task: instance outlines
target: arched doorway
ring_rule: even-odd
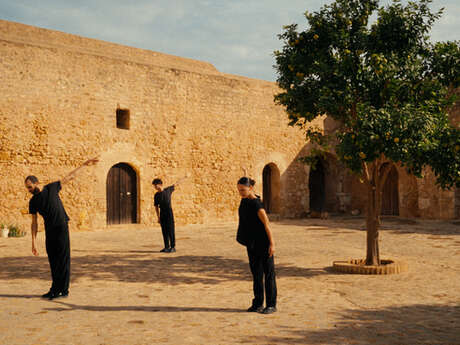
[[[315,165],[310,169],[309,178],[309,192],[310,208],[310,212],[319,213],[323,212],[325,208],[326,193],[325,176],[325,169],[324,164],[322,159],[318,159]]]
[[[120,163],[113,166],[109,171],[107,178],[106,190],[107,200],[107,225],[118,224],[137,223],[137,175],[134,169],[126,163]]]
[[[386,215],[399,216],[399,201],[398,182],[399,178],[398,177],[398,173],[396,167],[393,165],[389,173],[388,174],[387,178],[383,187],[382,194],[381,214]]]
[[[264,167],[263,172],[263,199],[264,207],[267,213],[279,213],[280,209],[280,172],[278,168],[275,164],[271,163]]]

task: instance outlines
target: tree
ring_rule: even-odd
[[[323,6],[317,13],[305,13],[308,25],[305,30],[299,32],[296,24],[285,26],[279,37],[283,42],[282,51],[275,51],[277,82],[282,91],[275,96],[275,101],[285,107],[292,126],[299,126],[305,130],[307,139],[318,147],[306,160],[314,161],[313,155],[320,151],[334,150],[339,160],[366,184],[368,196],[367,224],[367,246],[366,265],[380,265],[378,238],[382,193],[382,189],[393,162],[405,167],[408,172],[420,178],[425,169],[431,168],[436,178],[436,183],[442,188],[460,187],[460,139],[459,128],[449,122],[449,111],[456,101],[456,91],[460,84],[460,54],[459,41],[432,44],[429,35],[432,25],[442,14],[443,10],[432,12],[429,7],[431,0],[403,3],[395,1],[385,7],[379,5],[379,0],[337,0],[331,4]],[[309,122],[325,113],[340,123],[339,129],[331,134],[309,126]],[[372,15],[376,20],[370,23]]]

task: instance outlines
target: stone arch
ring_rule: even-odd
[[[99,163],[95,166],[96,168],[94,177],[95,181],[94,196],[96,201],[97,215],[93,221],[91,226],[98,227],[104,227],[108,225],[107,219],[107,179],[110,169],[115,165],[121,163],[127,164],[136,172],[137,180],[136,187],[137,185],[137,223],[141,223],[145,205],[142,199],[144,195],[148,195],[149,190],[148,187],[151,186],[143,183],[143,177],[146,173],[144,165],[137,157],[137,153],[134,145],[125,143],[115,143],[111,148],[99,154]]]
[[[106,187],[106,201],[107,205],[106,210],[106,219],[107,225],[116,224],[121,224],[138,223],[138,174],[134,168],[128,163],[121,162],[112,166],[107,174]]]
[[[382,191],[381,214],[386,215],[399,216],[399,175],[395,165],[393,164],[384,184]],[[389,162],[385,164],[390,164]],[[385,165],[381,166],[384,167]]]
[[[268,163],[264,168],[262,173],[263,189],[263,200],[265,209],[267,213],[279,213],[281,204],[281,182],[280,171],[275,163]]]

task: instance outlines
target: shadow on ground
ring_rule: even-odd
[[[314,330],[314,322],[306,321],[307,326],[302,330],[291,327],[282,327],[280,333],[286,335],[271,337],[249,337],[245,343],[252,344],[260,344],[264,343],[275,344],[327,344],[336,345],[351,344],[360,345],[377,344],[381,345],[396,344],[427,344],[431,345],[440,344],[460,344],[460,334],[459,330],[460,320],[460,306],[444,305],[410,305],[412,306],[392,307],[383,309],[361,310],[348,310],[342,313],[342,318],[332,329]]]
[[[72,271],[71,278],[73,282],[83,277],[95,280],[130,282],[159,283],[167,285],[188,284],[200,283],[205,284],[218,284],[223,282],[239,280],[248,281],[252,279],[250,274],[248,262],[236,259],[230,259],[218,256],[198,256],[188,255],[184,256],[152,257],[154,254],[143,251],[138,252],[134,251],[103,251],[96,255],[74,255],[72,259]],[[50,274],[48,262],[46,257],[32,257],[6,257],[0,258],[0,280],[29,279],[41,279],[50,280]],[[277,265],[276,270],[278,277],[294,277],[307,278],[330,273],[327,269],[315,269],[284,265]],[[80,253],[85,251],[79,249]]]
[[[42,296],[40,295],[36,295],[18,294],[0,294],[0,298],[16,298],[33,299],[39,298]]]
[[[381,231],[389,231],[395,234],[414,234],[412,233],[431,235],[460,235],[460,222],[451,221],[416,219],[411,219],[393,216],[382,216],[381,221]],[[366,231],[366,221],[364,217],[360,216],[355,217],[351,216],[334,216],[328,219],[309,218],[292,220],[282,220],[275,222],[277,224],[295,226],[305,226],[307,230],[313,231],[318,230],[329,230],[338,233],[345,233],[356,230],[362,231]]]
[[[80,305],[54,300],[49,303],[59,305],[55,307],[45,308],[43,310],[52,311],[57,311],[61,312],[78,310],[98,312],[136,311],[143,312],[197,312],[242,313],[247,311],[245,309],[225,308],[199,307],[159,306],[102,306]],[[0,294],[0,298],[13,298],[36,299],[42,297],[38,295],[4,294]]]
[[[78,310],[98,312],[113,312],[124,311],[147,312],[207,312],[230,313],[241,313],[246,312],[246,310],[231,308],[222,308],[200,307],[187,307],[165,306],[99,306],[79,305],[63,302],[57,302],[57,301],[53,303],[56,303],[62,306],[60,307],[46,308],[43,309],[50,311],[73,311]]]

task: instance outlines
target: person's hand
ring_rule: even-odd
[[[34,244],[32,246],[32,252],[34,256],[38,256],[39,254]]]
[[[271,243],[269,246],[269,257],[272,257],[274,255],[275,251],[275,247],[274,243]]]
[[[95,157],[93,158],[88,160],[83,164],[87,166],[93,165],[99,162],[99,157]]]

